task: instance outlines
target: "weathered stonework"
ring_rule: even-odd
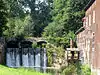
[[[4,64],[4,59],[5,53],[4,55],[5,49],[5,39],[2,37],[0,37],[0,64]]]

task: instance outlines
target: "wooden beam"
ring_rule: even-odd
[[[65,50],[70,51],[79,51],[79,49],[77,48],[68,48]]]

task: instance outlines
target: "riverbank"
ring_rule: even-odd
[[[50,74],[46,74],[34,71],[35,70],[31,70],[22,68],[18,69],[10,68],[0,65],[0,75],[48,75]]]

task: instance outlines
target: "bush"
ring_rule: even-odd
[[[62,75],[77,75],[76,70],[75,64],[74,66],[73,64],[68,66],[63,70]]]
[[[82,68],[82,75],[91,75],[91,70],[89,66],[87,65],[82,65],[81,70]]]
[[[46,46],[48,59],[48,65],[49,67],[52,66],[55,61],[56,60],[65,58],[64,57],[64,49],[61,47],[56,47],[55,45],[51,44],[47,44]],[[54,54],[55,52],[55,56]],[[57,63],[59,63],[58,61]],[[62,60],[61,59],[61,61],[62,61]]]
[[[35,48],[37,48],[37,46],[38,48],[37,43],[32,43],[32,47]]]
[[[74,63],[75,64],[72,63],[67,66],[63,66],[60,71],[62,72],[61,75],[91,75],[91,70],[89,66],[87,65],[83,65],[78,62]]]

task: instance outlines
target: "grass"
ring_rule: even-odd
[[[10,68],[0,65],[0,75],[48,75],[50,74],[46,74],[34,71],[35,70],[31,70],[22,68],[18,69]]]

